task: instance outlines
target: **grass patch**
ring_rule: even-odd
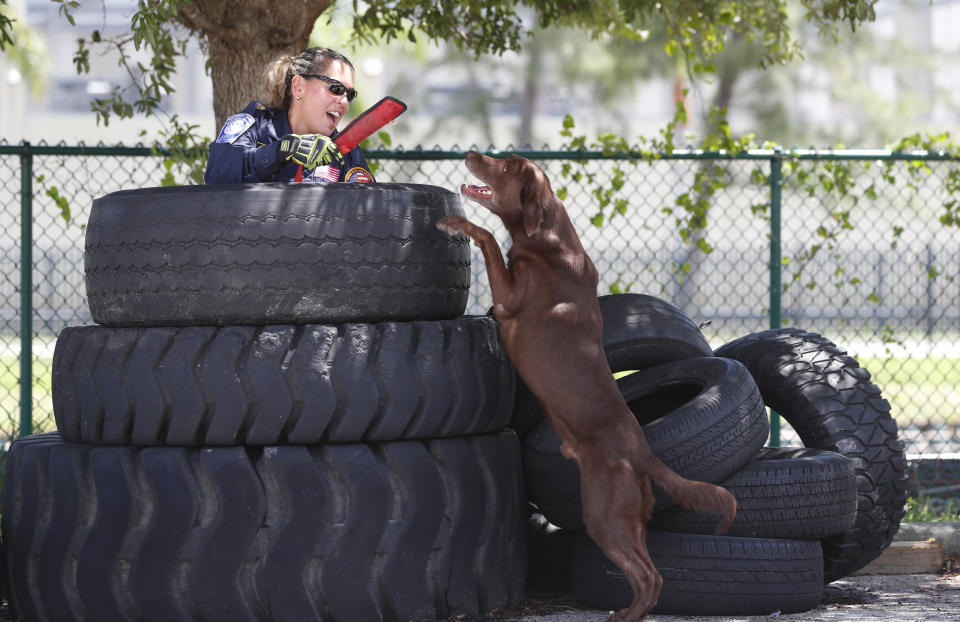
[[[861,366],[870,372],[874,383],[880,387],[883,395],[891,404],[893,414],[899,423],[912,423],[919,426],[944,424],[953,427],[960,426],[960,392],[956,391],[960,384],[960,358],[945,356],[926,356],[922,357],[900,356],[862,356],[857,358]]]
[[[14,354],[2,354],[0,358],[0,443],[7,439],[14,438],[19,435],[20,409],[20,359]],[[35,356],[33,362],[34,375],[32,389],[33,404],[32,415],[34,432],[55,430],[51,393],[51,379],[52,357]]]

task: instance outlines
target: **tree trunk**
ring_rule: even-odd
[[[213,84],[213,99],[216,128],[221,127],[227,117],[241,110],[256,97],[264,66],[282,52],[295,54],[307,46],[310,33],[317,18],[332,5],[333,0],[247,0],[243,2],[232,0],[193,0],[192,4],[182,5],[179,20],[206,43],[210,62],[210,71]]]
[[[694,280],[706,256],[697,244],[706,237],[707,230],[694,231],[688,244],[683,247],[677,265],[689,264],[689,275],[678,284],[674,302],[682,309],[694,307],[694,297],[699,288]],[[740,74],[739,68],[728,66],[719,66],[718,71],[719,85],[713,101],[713,109],[720,108],[728,110],[734,94],[734,86]],[[706,129],[708,133],[713,133],[718,129],[715,124],[710,124]],[[700,166],[705,172],[712,165],[708,162]],[[698,200],[702,197],[698,196],[694,200]]]
[[[522,148],[531,143],[533,136],[533,125],[539,97],[540,85],[540,78],[543,68],[541,46],[536,39],[531,39],[527,47],[528,61],[526,69],[525,81],[521,104],[521,118],[519,127],[517,146]]]

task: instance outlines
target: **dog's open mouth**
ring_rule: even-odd
[[[488,206],[493,199],[493,192],[489,187],[463,184],[461,187],[461,193],[467,198]]]

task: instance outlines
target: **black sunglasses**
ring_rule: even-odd
[[[340,82],[330,77],[316,74],[301,74],[302,77],[307,78],[315,78],[323,81],[327,83],[330,92],[337,96],[346,95],[348,102],[352,102],[356,97],[358,93],[355,89],[346,87]]]

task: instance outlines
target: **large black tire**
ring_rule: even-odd
[[[60,333],[53,356],[52,397],[58,429],[67,441],[118,444],[191,446],[301,444],[435,438],[499,431],[508,425],[513,403],[514,373],[500,342],[497,323],[491,317],[462,317],[454,320],[368,324],[146,328],[68,327]]]
[[[855,464],[858,484],[857,515],[855,525],[843,533],[824,539],[825,578],[828,582],[847,576],[879,556],[893,539],[905,511],[907,476],[903,442],[899,439],[896,423],[890,414],[890,405],[881,395],[880,389],[870,381],[870,374],[842,349],[820,335],[794,328],[759,332],[740,338],[717,349],[716,355],[741,361],[753,373],[766,404],[783,416],[797,432],[805,446],[837,452],[850,458]]]
[[[660,364],[695,357],[713,356],[711,348],[695,323],[673,304],[649,295],[629,293],[599,296],[598,301],[603,320],[603,347],[612,372],[646,369]],[[541,406],[527,386],[520,380],[517,391],[517,399],[511,425],[522,438],[543,420],[544,416]]]
[[[766,615],[807,611],[819,605],[823,592],[823,567],[820,541],[730,537],[671,533],[649,531],[647,539],[649,553],[663,580],[663,587],[652,613],[680,615]],[[573,594],[582,603],[593,608],[612,610],[628,606],[633,598],[632,589],[621,571],[603,553],[583,531],[575,535],[571,559],[571,583]]]
[[[34,622],[167,620],[209,622],[434,620],[459,615],[476,615],[515,604],[522,595],[526,561],[524,526],[526,507],[522,497],[518,441],[512,432],[440,440],[366,444],[241,448],[145,448],[72,444],[54,435],[27,436],[11,446],[3,502],[3,532],[8,547],[4,561],[11,579],[11,605],[22,620]]]
[[[842,533],[855,525],[857,507],[856,474],[853,461],[837,453],[807,448],[777,448],[765,447],[741,469],[718,483],[734,495],[737,501],[736,519],[724,535],[757,538],[818,539]],[[714,534],[717,518],[675,506],[654,515],[648,525],[651,530],[703,534]]]
[[[457,195],[440,187],[412,184],[260,184],[149,188],[114,192],[95,200],[87,228],[85,262],[87,296],[94,322],[112,326],[279,324],[364,322],[421,319],[448,319],[462,314],[467,304],[470,275],[470,253],[467,238],[443,234],[435,225],[442,217],[464,214]]]
[[[721,481],[745,465],[766,442],[769,430],[768,419],[757,387],[746,368],[728,359],[703,357],[686,359],[653,367],[619,379],[618,386],[627,404],[640,422],[651,449],[662,461],[683,477],[713,483]],[[561,440],[546,419],[524,439],[524,470],[528,497],[551,523],[567,529],[583,529],[579,468],[574,461],[564,458],[560,450]],[[656,512],[669,507],[673,501],[655,484],[654,489],[657,499]]]
[[[603,319],[603,343],[608,362],[614,372],[646,369],[663,363],[690,358],[712,356],[712,350],[697,325],[676,306],[659,298],[643,294],[627,293],[600,296],[598,300]]]

